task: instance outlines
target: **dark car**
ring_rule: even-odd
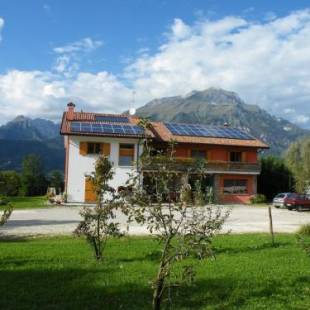
[[[300,194],[296,194],[294,195],[290,195],[285,199],[284,203],[288,210],[295,210],[300,211],[304,209],[310,209],[310,197],[306,195]]]

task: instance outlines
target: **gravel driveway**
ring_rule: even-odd
[[[57,207],[37,209],[21,210],[15,210],[9,220],[0,230],[0,234],[5,235],[19,236],[26,235],[53,234],[71,234],[76,227],[80,219],[79,212],[81,207]],[[232,206],[232,212],[224,227],[225,232],[229,230],[233,233],[258,232],[268,232],[269,227],[268,216],[268,209],[263,207],[245,206]],[[274,232],[295,232],[301,224],[310,223],[310,212],[307,211],[303,212],[290,211],[283,209],[278,209],[272,208],[274,228]],[[146,228],[134,223],[129,226],[129,234],[137,235],[147,234]],[[127,229],[126,218],[123,214],[119,213],[116,218],[121,224],[122,229]]]

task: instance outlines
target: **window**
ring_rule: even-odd
[[[120,144],[119,151],[119,166],[131,166],[133,165],[134,157],[134,148],[135,150],[134,144]]]
[[[195,149],[191,150],[191,157],[195,159],[206,159],[206,151],[204,150],[193,150]]]
[[[225,179],[224,182],[224,186],[223,190],[224,194],[246,194],[247,192],[247,180],[243,179]]]
[[[233,162],[241,162],[242,160],[242,152],[230,152],[230,161]]]
[[[87,154],[100,154],[101,150],[101,144],[99,143],[87,143]]]

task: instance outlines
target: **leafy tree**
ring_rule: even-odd
[[[54,187],[57,190],[62,191],[64,187],[64,179],[63,174],[61,171],[57,170],[54,170],[50,172],[48,177],[49,185],[50,187]]]
[[[257,183],[257,189],[258,193],[265,195],[267,199],[271,199],[277,194],[281,192],[289,192],[293,190],[294,184],[294,178],[290,170],[283,159],[273,156],[269,156],[261,158],[261,172],[258,178]]]
[[[310,137],[307,137],[291,144],[286,153],[285,156],[286,161],[294,176],[296,181],[296,191],[302,193],[309,187],[310,183]]]
[[[4,172],[0,172],[0,195],[11,196],[17,196],[19,192],[21,184],[21,179],[19,174],[15,171],[2,171]]]
[[[183,260],[190,256],[199,259],[203,259],[213,254],[212,249],[212,239],[221,228],[229,213],[223,214],[219,207],[205,205],[206,194],[201,189],[201,182],[206,172],[205,167],[200,164],[191,168],[183,174],[185,180],[190,173],[196,173],[198,177],[193,192],[190,185],[185,183],[175,187],[175,181],[182,179],[181,175],[176,172],[176,164],[174,156],[173,142],[167,153],[156,154],[152,149],[149,142],[144,144],[144,151],[139,162],[140,169],[148,174],[148,187],[141,187],[140,176],[134,173],[128,183],[127,189],[124,193],[124,212],[129,216],[129,221],[134,220],[141,224],[146,224],[149,232],[156,235],[161,247],[161,255],[158,261],[158,270],[153,285],[153,309],[160,309],[165,297],[169,297],[171,288],[179,282],[193,281],[195,274],[192,261],[187,263],[183,268],[182,274],[178,274],[173,266],[179,261]]]
[[[113,174],[112,165],[108,158],[109,157],[101,156],[97,159],[95,166],[95,172],[88,177],[92,182],[95,189],[97,199],[95,208],[86,207],[82,210],[81,215],[83,219],[79,224],[75,232],[78,236],[84,235],[93,248],[96,260],[101,260],[103,257],[103,252],[109,236],[120,236],[119,223],[114,222],[115,216],[115,211],[118,206],[117,197],[115,194],[115,189],[109,186],[108,182],[113,178]]]
[[[46,193],[47,185],[47,180],[44,174],[41,158],[37,155],[31,154],[25,157],[23,161],[23,165],[21,177],[22,187],[22,194],[28,196],[41,195]]]

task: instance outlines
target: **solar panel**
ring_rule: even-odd
[[[128,117],[124,116],[112,116],[106,115],[100,116],[102,115],[98,115],[96,116],[95,117],[95,121],[109,122],[114,123],[129,123],[129,121]]]
[[[226,138],[233,139],[251,140],[255,139],[251,135],[236,128],[224,127],[216,127],[204,125],[192,124],[165,123],[165,125],[168,129],[173,135],[186,136],[210,137]]]
[[[125,125],[117,124],[99,123],[83,122],[72,122],[71,125],[71,132],[88,133],[94,133],[111,134],[133,136],[140,136],[144,134],[144,130],[143,128],[136,125],[128,124]]]

